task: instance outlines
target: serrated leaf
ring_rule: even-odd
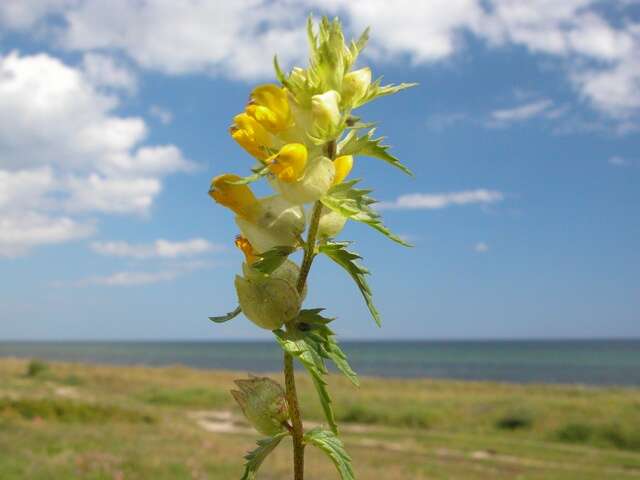
[[[278,246],[258,255],[259,260],[251,264],[251,267],[265,274],[269,275],[283,264],[289,255],[295,251],[297,247],[287,246]]]
[[[332,361],[339,370],[355,385],[359,386],[359,379],[349,364],[346,356],[337,343],[334,332],[329,328],[328,324],[335,319],[324,317],[319,313],[324,309],[314,309],[312,310],[302,310],[297,318],[296,324],[307,344],[322,357]]]
[[[381,86],[381,78],[377,78],[369,87],[365,96],[357,102],[354,108],[361,106],[377,98],[397,93],[401,91],[419,85],[416,83],[402,83],[397,85],[391,84]]]
[[[240,314],[242,310],[240,306],[239,305],[236,309],[224,315],[220,316],[216,316],[208,317],[209,319],[210,320],[216,323],[223,323],[233,319],[234,318]]]
[[[349,242],[328,242],[319,247],[319,252],[326,255],[344,269],[352,278],[358,287],[362,295],[373,318],[378,326],[382,326],[380,316],[373,302],[372,293],[365,278],[370,272],[357,262],[363,258],[355,253],[348,250]]]
[[[327,384],[324,377],[328,372],[322,358],[319,353],[309,346],[300,332],[296,332],[284,331],[279,329],[273,331],[277,341],[285,352],[297,358],[307,370],[311,377],[315,387],[328,424],[332,431],[337,433],[338,428],[332,406],[332,402],[327,389]]]
[[[353,188],[360,180],[350,180],[334,186],[320,199],[323,204],[330,209],[339,213],[346,217],[366,224],[383,234],[392,240],[404,246],[410,247],[411,245],[390,231],[382,222],[380,215],[369,206],[377,202],[368,195],[372,190]]]
[[[355,480],[355,475],[352,466],[352,460],[346,451],[342,442],[334,433],[320,428],[315,428],[305,433],[304,438],[305,443],[313,445],[323,451],[331,460],[334,464],[340,476],[341,480]]]
[[[241,480],[256,480],[256,474],[261,465],[268,455],[277,447],[280,442],[289,432],[283,432],[272,437],[266,438],[257,441],[257,448],[247,453],[244,457],[246,461],[245,466],[245,470]]]
[[[405,173],[412,176],[413,174],[409,168],[404,165],[395,157],[388,152],[389,147],[381,144],[385,137],[373,138],[376,129],[374,127],[365,134],[359,137],[353,129],[341,142],[338,148],[339,155],[358,155],[371,157],[380,159],[399,169]]]

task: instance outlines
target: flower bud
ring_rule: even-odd
[[[333,162],[335,169],[335,174],[332,186],[342,183],[349,174],[353,166],[353,156],[349,155],[345,155],[337,157]]]
[[[274,187],[286,200],[295,205],[299,205],[315,201],[321,198],[328,190],[332,186],[335,175],[335,167],[333,163],[329,158],[322,156],[318,156],[309,162],[303,177],[299,181],[290,183],[286,182],[276,181],[272,182]]]
[[[289,414],[284,390],[278,383],[266,377],[251,377],[247,379],[241,379],[233,381],[240,390],[232,390],[231,392],[250,424],[260,433],[270,436],[276,435],[284,430],[284,423],[289,419]]]
[[[340,121],[341,116],[339,107],[340,99],[340,94],[334,90],[330,90],[324,93],[312,96],[311,101],[312,113],[315,125],[325,130],[330,130],[336,127]]]
[[[307,161],[307,150],[304,144],[298,143],[291,143],[283,146],[277,154],[270,157],[265,162],[269,167],[269,171],[273,174],[280,180],[284,182],[293,182],[298,180],[304,172]]]
[[[355,105],[365,96],[371,83],[372,74],[371,70],[367,67],[350,72],[343,78],[342,99],[344,105]]]
[[[272,84],[266,84],[256,87],[251,94],[250,101],[246,108],[246,112],[265,128],[272,133],[276,134],[286,129],[291,125],[292,119],[288,101],[286,89],[280,87]]]
[[[297,316],[301,305],[302,299],[296,288],[296,283],[299,270],[296,264],[288,260],[277,269],[269,275],[265,275],[247,265],[243,265],[243,276],[236,276],[235,285],[240,307],[247,318],[259,327],[270,330],[276,329]]]
[[[255,215],[258,203],[256,198],[248,185],[240,185],[229,183],[242,179],[238,176],[233,174],[224,174],[216,177],[212,180],[209,195],[218,203],[230,209],[242,217],[251,218]]]
[[[235,241],[235,246],[242,251],[245,256],[247,266],[253,263],[258,260],[257,253],[253,248],[250,242],[246,238],[241,235],[237,235]]]

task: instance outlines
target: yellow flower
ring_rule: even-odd
[[[347,177],[351,170],[353,166],[353,157],[350,155],[344,155],[336,158],[333,162],[335,169],[335,176],[333,181],[333,185],[339,184]]]
[[[218,176],[213,179],[210,187],[209,194],[216,202],[230,209],[240,216],[249,219],[253,219],[257,212],[258,202],[250,188],[246,185],[238,185],[228,182],[232,182],[242,179],[238,176],[233,174],[224,174]]]
[[[238,235],[235,240],[235,246],[242,251],[245,256],[246,262],[249,265],[253,264],[258,258],[250,242],[244,237],[242,235]]]
[[[246,113],[242,113],[234,117],[234,123],[229,129],[232,138],[250,154],[256,158],[262,161],[269,157],[268,149],[273,148],[274,144],[273,139],[268,131],[252,116]]]
[[[292,143],[284,145],[277,154],[270,157],[265,161],[269,166],[269,170],[280,180],[289,183],[297,181],[304,173],[307,162],[307,150],[304,144],[297,143]]]
[[[276,134],[290,127],[292,122],[292,118],[287,97],[287,90],[272,84],[265,84],[254,89],[251,95],[249,103],[246,108],[246,112],[264,127],[272,133]]]

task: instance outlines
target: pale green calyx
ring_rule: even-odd
[[[248,319],[258,326],[265,329],[274,330],[296,317],[300,309],[302,299],[296,288],[296,282],[299,272],[297,265],[287,260],[282,265],[269,275],[262,274],[244,263],[243,268],[243,276],[236,276],[235,285],[239,303],[242,311]]]
[[[332,131],[337,127],[340,122],[341,115],[339,106],[340,104],[340,94],[334,90],[330,90],[324,93],[312,96],[311,103],[313,118],[315,127],[324,130]]]
[[[372,75],[369,66],[361,69],[353,71],[345,75],[343,80],[341,100],[344,106],[351,106],[358,103],[366,94],[371,83]]]
[[[274,187],[286,200],[295,205],[299,205],[316,201],[326,194],[333,183],[335,175],[335,167],[332,161],[328,157],[320,156],[311,160],[306,169],[304,176],[297,182],[290,183],[274,180],[272,184]]]
[[[231,392],[250,424],[260,433],[271,436],[278,434],[284,430],[289,414],[283,389],[276,381],[266,377],[251,377],[247,379],[234,380],[239,389]]]

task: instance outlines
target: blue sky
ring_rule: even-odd
[[[313,266],[308,306],[326,306],[338,318],[334,328],[346,338],[378,339],[640,337],[640,29],[640,3],[633,1],[564,1],[458,0],[396,3],[390,12],[383,2],[332,1],[272,2],[183,2],[7,1],[0,8],[0,339],[249,339],[269,337],[242,317],[220,327],[209,324],[207,317],[236,307],[233,279],[243,258],[232,246],[237,231],[230,212],[215,205],[206,194],[211,177],[224,171],[247,172],[253,162],[226,133],[232,117],[242,110],[252,85],[272,81],[271,55],[276,52],[288,66],[305,63],[304,22],[309,12],[340,15],[350,35],[371,24],[372,42],[363,62],[389,82],[416,81],[421,86],[369,105],[360,112],[367,120],[378,121],[395,154],[415,171],[415,178],[408,178],[375,159],[358,158],[352,176],[363,177],[381,202],[387,225],[416,244],[414,249],[403,249],[362,225],[349,225],[340,236],[353,241],[373,274],[371,285],[385,325],[376,329],[352,281],[322,258]]]

